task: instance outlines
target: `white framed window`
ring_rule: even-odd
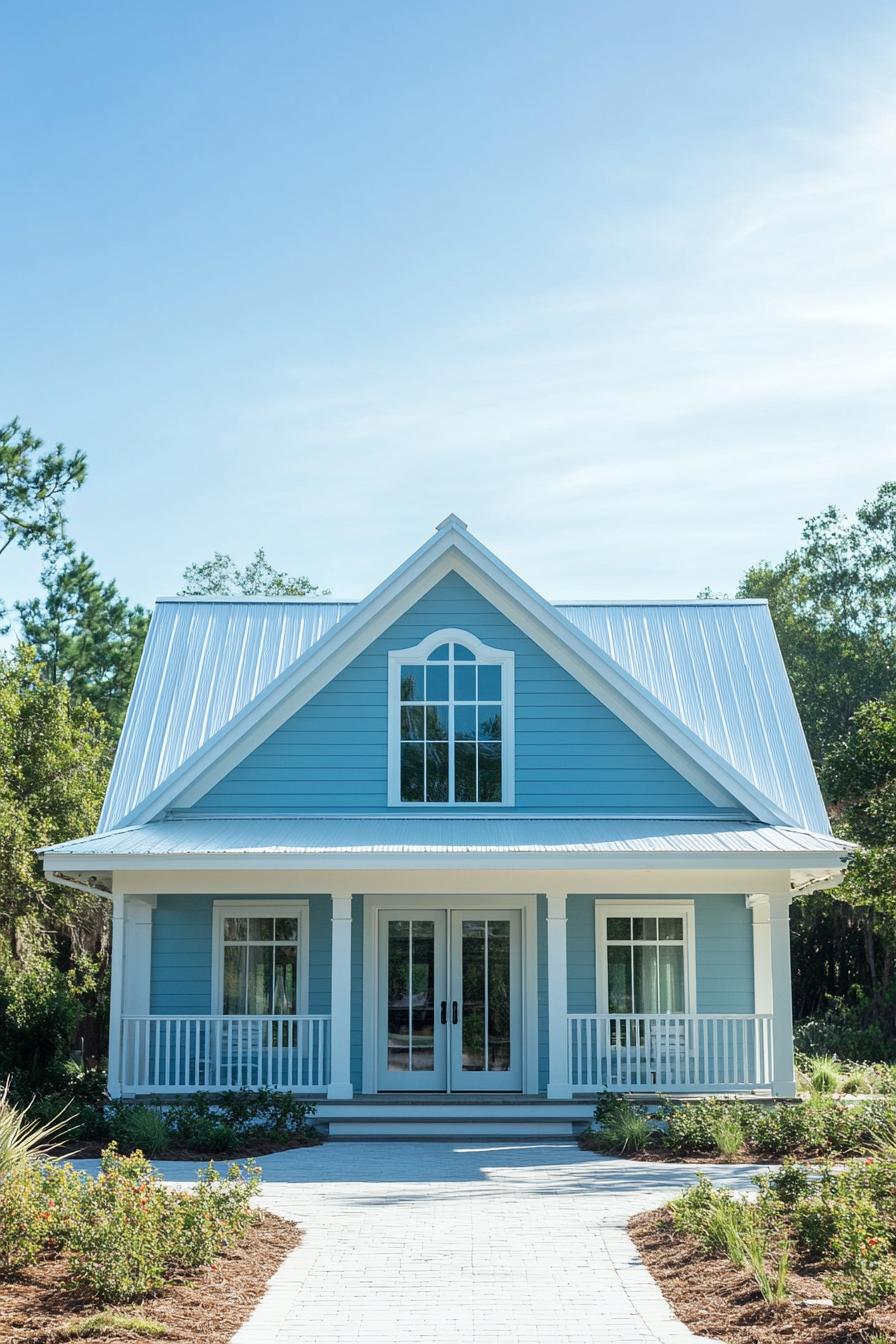
[[[464,630],[444,629],[433,633],[415,647],[389,652],[389,771],[388,795],[390,805],[503,806],[513,804],[514,656],[510,651],[491,648]]]
[[[605,1014],[681,1014],[696,1012],[696,976],[694,910],[693,901],[676,902],[600,901],[595,902],[596,927],[598,1011]]]
[[[212,1011],[219,1014],[259,1016],[305,1014],[308,1008],[308,901],[255,901],[223,900],[213,903]]]

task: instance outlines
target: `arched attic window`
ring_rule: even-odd
[[[436,632],[413,648],[389,652],[389,799],[390,805],[493,806],[513,803],[513,652],[491,648],[465,631],[449,629]]]

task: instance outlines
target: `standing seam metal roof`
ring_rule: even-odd
[[[829,834],[829,824],[767,606],[760,602],[690,602],[606,602],[557,604],[557,610],[632,676],[702,740],[803,827]],[[355,603],[335,601],[165,599],[156,604],[98,827],[110,830],[352,609]]]

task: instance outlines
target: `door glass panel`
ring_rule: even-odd
[[[511,1067],[511,945],[510,922],[504,918],[462,921],[462,1043],[461,1066],[464,1071],[491,1072],[508,1072]]]
[[[486,990],[485,979],[486,961],[485,954],[486,920],[463,920],[462,928],[462,1069],[480,1071],[486,1068]]]
[[[274,983],[273,988],[273,1013],[278,1014],[294,1014],[297,1010],[296,1000],[297,964],[297,945],[278,944],[275,949]]]
[[[510,923],[506,920],[488,920],[487,925],[487,966],[488,974],[487,997],[488,1010],[487,1019],[487,1066],[490,1071],[507,1072],[511,1066],[510,943]]]
[[[390,920],[388,924],[387,1011],[387,1067],[390,1072],[432,1071],[434,1066],[435,998],[435,928],[432,920]]]
[[[412,1071],[431,1071],[434,1067],[435,1004],[434,999],[435,950],[434,927],[433,921],[413,920],[412,924],[411,963],[411,1042],[410,1061]]]

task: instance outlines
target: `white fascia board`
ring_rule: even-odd
[[[540,646],[711,801],[723,807],[732,797],[760,820],[772,824],[799,825],[712,750],[620,666],[459,525],[452,523],[437,532],[348,616],[332,628],[120,822],[121,828],[154,819],[171,806],[190,807],[318,692],[415,602],[453,569]]]

